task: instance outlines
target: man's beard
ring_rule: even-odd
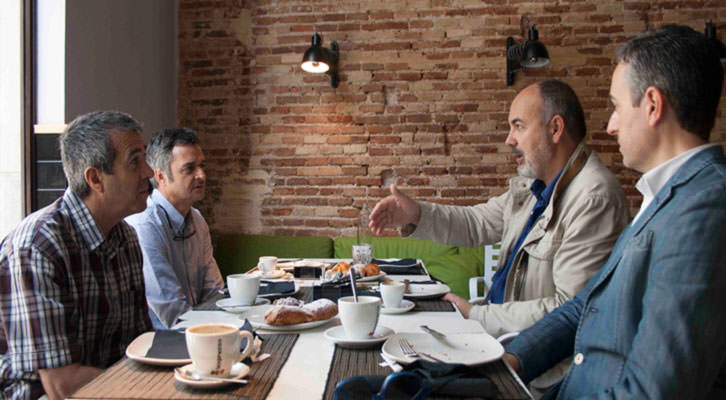
[[[524,152],[518,149],[513,147],[512,152],[516,155],[514,156],[519,156],[523,157],[524,165],[517,165],[517,171],[519,175],[525,178],[537,179],[537,174],[529,159],[525,156]]]
[[[537,179],[537,174],[534,168],[531,164],[529,160],[525,157],[524,160],[524,165],[522,166],[518,166],[517,169],[518,175],[525,178],[536,179]]]

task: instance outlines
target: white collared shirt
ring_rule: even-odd
[[[688,150],[674,157],[645,173],[638,181],[635,186],[638,191],[643,195],[643,199],[641,207],[631,223],[635,223],[652,201],[655,196],[662,187],[689,158],[704,149],[715,146],[720,146],[720,144],[705,144]]]

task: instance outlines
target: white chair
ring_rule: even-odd
[[[487,295],[492,283],[492,278],[497,269],[500,253],[501,243],[495,243],[497,244],[485,246],[484,263],[484,276],[472,277],[469,281],[469,301],[473,303],[479,301],[483,301]],[[483,293],[479,295],[479,288],[480,284],[483,284]]]

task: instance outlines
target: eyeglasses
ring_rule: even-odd
[[[429,393],[431,389],[420,376],[411,372],[403,371],[389,375],[384,381],[379,391],[369,380],[361,376],[350,377],[340,382],[336,387],[334,394],[334,400],[424,400]]]
[[[187,239],[191,237],[196,233],[196,229],[191,221],[191,210],[187,215],[184,220],[184,222],[178,231],[174,230],[167,212],[162,206],[158,205],[156,206],[161,209],[165,216],[170,229],[174,232],[173,240],[178,241],[182,241]],[[191,228],[190,232],[185,232],[189,226]]]

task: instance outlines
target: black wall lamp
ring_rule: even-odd
[[[546,66],[550,61],[548,53],[545,46],[538,39],[538,32],[534,24],[529,30],[527,40],[521,43],[515,44],[513,37],[508,37],[506,43],[507,54],[506,55],[506,72],[507,86],[513,85],[515,72],[523,68],[536,68]]]
[[[331,76],[331,85],[334,89],[338,87],[338,69],[339,49],[336,41],[332,41],[330,49],[322,47],[322,38],[319,33],[315,33],[312,39],[312,46],[305,51],[301,64],[301,68],[305,71],[313,73],[325,73]]]
[[[713,21],[707,21],[705,28],[705,36],[709,39],[713,40],[718,49],[720,49],[719,57],[722,62],[726,62],[726,48],[722,42],[718,38],[716,34],[716,29],[712,22]]]

